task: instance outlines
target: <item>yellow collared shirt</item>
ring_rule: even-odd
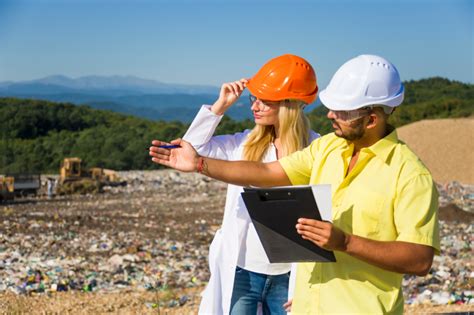
[[[432,246],[439,254],[439,231],[437,214],[438,204],[438,193],[429,172],[413,152],[403,143],[398,140],[397,133],[394,131],[370,147],[361,149],[356,165],[346,177],[347,171],[354,147],[351,143],[333,134],[327,135],[312,142],[310,146],[279,160],[293,185],[312,184],[332,184],[332,208],[333,224],[348,233],[380,241],[401,241]],[[398,314],[403,312],[403,297],[401,287],[403,275],[382,269],[341,252],[335,251],[337,263],[302,263],[298,264],[292,310],[292,314]]]

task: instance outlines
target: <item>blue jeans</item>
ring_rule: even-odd
[[[239,315],[256,314],[258,303],[262,303],[262,308],[263,314],[287,314],[282,305],[288,301],[288,291],[289,273],[278,275],[267,275],[253,272],[237,267],[236,270],[234,284],[231,301],[230,315]]]

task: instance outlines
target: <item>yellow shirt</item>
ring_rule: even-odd
[[[394,131],[370,147],[361,149],[356,165],[346,177],[348,167],[354,149],[351,143],[333,134],[327,135],[312,142],[310,146],[279,160],[293,185],[310,184],[332,184],[332,208],[333,224],[348,233],[379,241],[402,241],[432,246],[439,254],[439,242],[437,213],[438,205],[438,193],[429,172],[413,152],[403,143],[398,140],[397,133]],[[403,312],[403,297],[401,287],[403,275],[385,270],[335,250],[337,263],[302,263],[298,264],[292,310],[292,314],[397,314]]]

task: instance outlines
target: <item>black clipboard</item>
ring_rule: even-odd
[[[309,218],[321,220],[321,216],[311,186],[292,186],[288,187],[260,188],[244,188],[244,192],[241,194],[255,228],[269,260],[272,263],[305,262],[335,262],[336,260],[333,252],[324,249],[307,240],[304,240],[297,232],[295,227],[298,218]]]

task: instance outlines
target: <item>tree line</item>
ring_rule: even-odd
[[[153,121],[104,110],[98,110],[83,106],[30,99],[0,98],[0,173],[57,173],[61,161],[66,157],[81,157],[85,167],[100,167],[118,170],[138,170],[157,169],[157,165],[150,162],[148,151],[151,139],[163,139],[170,140],[182,136],[187,129],[188,125],[179,121]],[[474,85],[462,83],[441,78],[431,78],[422,80],[405,82],[405,100],[401,108],[397,109],[391,117],[391,122],[397,127],[423,119],[454,118],[472,116],[474,109]],[[331,123],[326,117],[327,110],[320,105],[308,114],[312,128],[323,135],[332,131]],[[251,120],[238,121],[233,120],[225,116],[215,134],[235,133],[254,126]]]
[[[398,127],[425,119],[432,119],[453,118],[468,117],[474,114],[474,84],[467,84],[438,77],[433,78],[404,82],[405,90],[405,96],[404,101],[401,106],[394,111],[390,117],[390,123],[396,127]],[[332,131],[331,122],[325,117],[328,111],[324,106],[320,106],[308,114],[312,127],[321,134],[326,134]]]

